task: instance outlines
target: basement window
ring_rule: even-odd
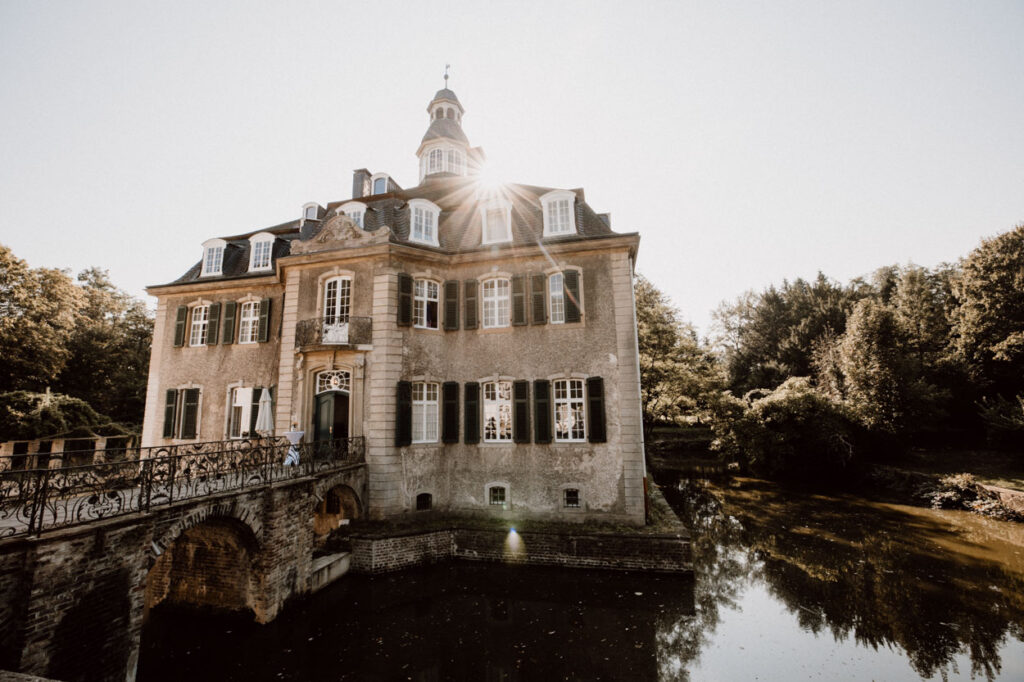
[[[506,502],[506,488],[503,486],[494,486],[489,489],[489,504],[495,506],[504,506]]]
[[[563,491],[563,506],[566,508],[580,508],[580,497],[578,489],[568,488]]]
[[[416,511],[426,511],[432,509],[432,494],[428,493],[419,493],[416,498]]]

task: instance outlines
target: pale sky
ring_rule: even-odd
[[[109,268],[114,283],[142,297],[144,285],[171,282],[198,260],[204,239],[252,231],[298,217],[302,204],[349,198],[353,168],[388,172],[405,188],[417,184],[416,148],[428,124],[426,104],[441,86],[445,62],[452,65],[450,85],[467,109],[463,126],[472,144],[483,146],[495,171],[508,181],[584,190],[597,212],[611,212],[614,230],[641,233],[638,267],[705,333],[718,302],[787,278],[813,277],[819,269],[842,282],[886,264],[913,262],[929,266],[964,255],[986,238],[1024,221],[1024,1],[686,2],[119,2],[0,0],[0,240],[33,266]]]

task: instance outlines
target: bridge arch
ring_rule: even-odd
[[[221,518],[228,518],[236,520],[247,527],[251,532],[252,536],[258,540],[263,537],[263,529],[258,510],[232,502],[228,503],[202,505],[192,510],[155,539],[150,548],[151,564],[157,560],[168,547],[172,545],[181,534],[189,529],[210,519]]]

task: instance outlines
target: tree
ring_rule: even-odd
[[[860,418],[864,425],[870,429],[891,433],[897,432],[904,424],[905,411],[904,388],[905,370],[901,351],[902,339],[895,315],[890,308],[871,299],[865,299],[858,303],[850,317],[840,350],[840,362],[845,382],[846,398]]]
[[[4,358],[0,366],[0,392],[22,389],[42,390],[61,372],[71,355],[67,343],[74,329],[82,295],[64,271],[53,269],[31,269],[7,247],[0,243],[0,357]]]

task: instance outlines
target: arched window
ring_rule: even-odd
[[[316,383],[317,388],[316,393],[318,394],[330,391],[341,391],[346,392],[350,391],[351,377],[350,373],[345,370],[329,370],[318,373]]]
[[[343,214],[352,220],[359,228],[364,228],[364,217],[366,209],[366,205],[360,202],[349,202],[339,207],[338,212]]]
[[[223,267],[223,259],[227,242],[221,239],[210,239],[203,243],[204,253],[201,274],[201,276],[206,276],[221,275]]]
[[[444,168],[444,150],[440,149],[432,149],[429,154],[427,174],[443,172]]]
[[[330,278],[324,285],[324,300],[323,315],[325,324],[333,324],[347,322],[349,318],[351,298],[351,279],[347,276]]]
[[[272,249],[275,239],[273,234],[262,232],[249,238],[250,244],[250,256],[249,271],[270,270],[272,263]]]
[[[543,208],[544,228],[544,236],[553,236],[576,233],[576,228],[574,211],[575,193],[565,190],[556,190],[543,195],[540,199]]]
[[[441,209],[430,201],[423,199],[413,199],[409,201],[410,217],[410,240],[438,247],[438,236],[437,229],[439,216]]]
[[[429,493],[419,493],[416,498],[416,510],[421,511],[430,510],[432,507],[432,495]]]

